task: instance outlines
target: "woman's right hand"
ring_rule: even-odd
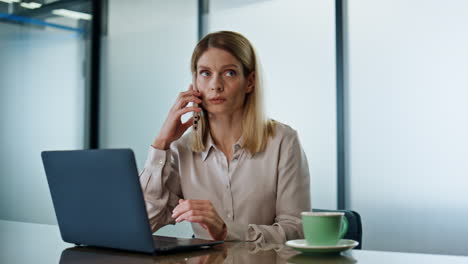
[[[201,93],[195,90],[192,83],[188,91],[182,92],[179,95],[174,105],[170,110],[168,115],[161,129],[159,134],[152,145],[155,148],[163,150],[167,150],[172,142],[180,138],[189,127],[193,125],[193,116],[183,124],[180,117],[186,113],[194,111],[199,112],[203,110],[199,107],[192,106],[188,107],[186,106],[191,102],[199,104],[203,101],[199,98],[201,95]]]

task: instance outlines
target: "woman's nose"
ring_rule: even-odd
[[[223,79],[218,76],[214,76],[210,84],[210,89],[212,90],[216,90],[218,92],[222,92],[224,89],[224,85],[222,80]]]

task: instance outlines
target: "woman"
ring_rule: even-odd
[[[219,240],[240,240],[262,242],[283,243],[287,240],[303,237],[300,212],[310,210],[309,180],[308,164],[296,132],[288,126],[265,118],[261,106],[261,88],[259,66],[253,47],[246,38],[236,32],[223,31],[208,34],[196,46],[192,56],[191,67],[194,81],[187,91],[180,93],[158,135],[150,148],[148,158],[140,178],[151,226],[154,231],[165,225],[183,221],[190,221],[196,237]],[[181,115],[192,111],[196,114],[185,123],[181,123]],[[191,133],[182,134],[193,125]]]

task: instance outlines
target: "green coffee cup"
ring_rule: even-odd
[[[346,218],[342,212],[302,212],[301,215],[304,234],[306,240],[309,245],[336,245],[341,238],[346,234],[348,227],[348,222]]]

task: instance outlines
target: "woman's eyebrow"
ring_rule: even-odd
[[[237,68],[238,66],[234,64],[230,64],[222,66],[222,68],[234,67]]]
[[[238,68],[238,65],[232,64],[226,64],[228,65],[223,65],[221,68],[221,69],[231,67]],[[210,67],[202,65],[199,65],[198,68],[201,68],[210,69]]]

